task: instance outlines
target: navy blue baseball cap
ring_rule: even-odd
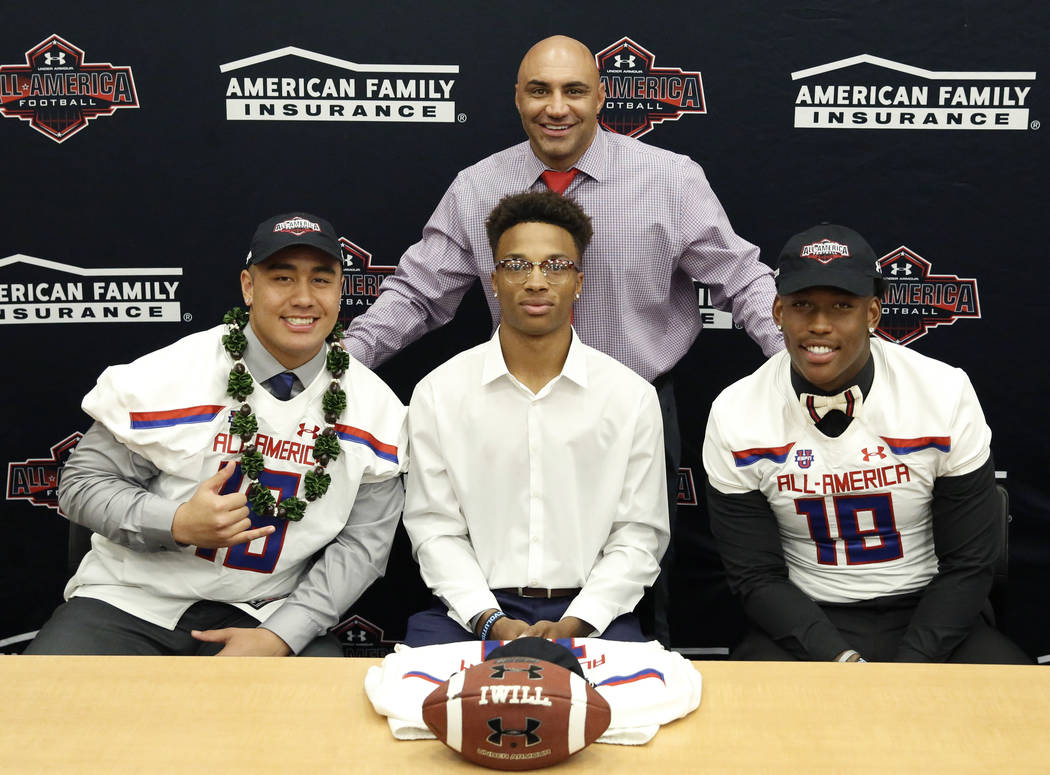
[[[543,638],[535,637],[522,637],[510,641],[490,652],[486,661],[508,657],[529,658],[549,662],[574,672],[582,677],[586,678],[576,656],[565,646]]]
[[[286,247],[297,245],[304,245],[317,248],[341,262],[343,257],[337,234],[329,221],[309,213],[301,212],[293,212],[274,216],[264,221],[256,228],[245,263],[246,266],[254,265],[262,262],[278,251]]]
[[[835,287],[859,296],[875,295],[875,281],[882,278],[874,251],[864,237],[848,227],[825,223],[806,230],[790,238],[781,251],[774,276],[778,293],[784,295],[817,286]]]

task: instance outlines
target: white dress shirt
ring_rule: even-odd
[[[433,371],[416,386],[409,410],[410,444],[414,457],[408,475],[404,520],[424,581],[449,607],[451,616],[463,626],[481,611],[499,607],[490,589],[513,587],[583,588],[566,612],[603,631],[615,617],[631,611],[656,575],[669,538],[662,422],[656,391],[644,379],[612,358],[583,344],[574,333],[562,372],[536,394],[508,373],[497,331],[490,341],[463,352]]]

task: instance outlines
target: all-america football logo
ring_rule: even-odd
[[[882,317],[876,332],[883,339],[901,344],[908,344],[922,337],[933,327],[952,324],[959,318],[981,318],[977,281],[973,278],[960,278],[954,275],[933,274],[931,263],[904,245],[879,258],[877,265],[888,283],[882,305]]]
[[[25,52],[25,64],[0,65],[0,115],[25,121],[35,130],[57,143],[64,142],[88,126],[89,121],[101,116],[112,115],[118,108],[138,108],[139,104],[131,68],[127,66],[114,66],[108,63],[86,63],[84,51],[57,35],[52,35]]]
[[[459,65],[434,65],[362,64],[292,46],[287,46],[220,65],[220,73],[231,73],[225,87],[226,119],[232,121],[305,121],[453,123],[458,120],[452,95],[459,69]]]
[[[382,657],[392,653],[397,641],[386,639],[384,631],[381,627],[362,617],[355,614],[333,628],[330,632],[337,637],[343,649],[344,655],[348,657]]]
[[[606,100],[599,116],[600,125],[610,131],[638,138],[651,131],[656,123],[678,119],[684,114],[703,114],[707,112],[701,73],[697,71],[687,71],[674,67],[655,67],[655,55],[628,37],[623,37],[594,56],[606,93]]]
[[[36,506],[49,508],[63,514],[59,508],[57,494],[61,469],[84,434],[79,432],[74,432],[51,447],[49,456],[40,458],[8,463],[6,497],[8,501],[25,500]]]
[[[379,287],[384,277],[395,271],[396,266],[390,266],[373,264],[373,254],[344,237],[339,240],[343,253],[343,279],[342,300],[339,319],[344,326],[371,306],[379,292]]]
[[[677,488],[676,501],[678,506],[694,506],[698,505],[695,483],[693,473],[691,467],[679,467],[677,477]]]
[[[309,232],[321,232],[319,224],[304,218],[297,217],[276,223],[273,229],[273,233],[279,232],[292,234],[296,236],[300,236]]]
[[[933,71],[867,54],[863,54],[792,72],[792,81],[801,81],[795,96],[794,127],[809,129],[859,129],[1026,130],[1030,127],[1028,102],[1036,76],[1034,71]]]
[[[803,258],[809,257],[823,264],[827,264],[838,258],[848,258],[850,254],[848,246],[842,243],[838,243],[826,238],[816,242],[803,246],[799,256]]]

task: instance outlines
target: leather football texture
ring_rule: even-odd
[[[458,672],[436,688],[423,702],[423,719],[438,739],[470,761],[490,768],[514,771],[540,768],[559,763],[596,740],[608,727],[610,720],[609,704],[586,680],[564,668],[545,661],[519,657],[507,657],[488,661]]]

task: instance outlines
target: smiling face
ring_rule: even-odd
[[[286,368],[293,369],[308,361],[317,354],[338,318],[341,296],[341,264],[320,249],[307,246],[290,246],[275,253],[263,262],[241,272],[242,295],[250,308],[250,325],[261,343]]]
[[[810,287],[795,293],[774,297],[773,320],[782,327],[785,344],[794,370],[819,389],[832,392],[849,385],[866,363],[870,355],[869,328],[877,327],[881,316],[881,305],[875,296],[857,296],[840,289],[829,287]]]
[[[493,286],[498,296],[502,313],[501,325],[518,333],[530,336],[545,336],[568,328],[575,296],[582,286],[582,271],[571,272],[568,278],[560,284],[551,284],[538,266],[534,266],[524,283],[512,283],[507,279],[505,271],[498,269],[492,273]],[[579,258],[572,235],[562,227],[540,222],[524,222],[507,229],[497,243],[496,261],[514,258],[538,263],[550,259],[567,259],[579,265]]]
[[[534,153],[549,168],[564,171],[570,169],[589,147],[597,130],[597,118],[606,97],[592,54],[578,41],[557,35],[537,43],[522,60],[515,89],[515,102]]]

